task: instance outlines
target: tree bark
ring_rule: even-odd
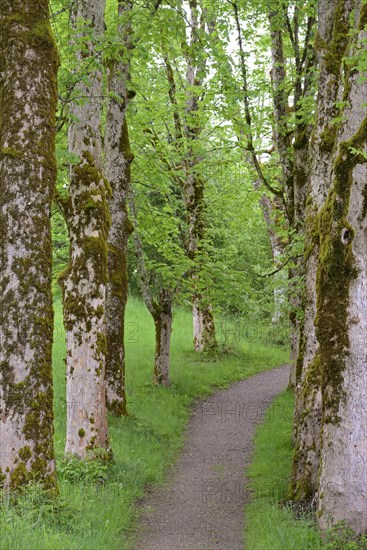
[[[68,228],[70,243],[69,265],[60,277],[63,294],[64,322],[66,332],[67,400],[68,411],[67,418],[66,452],[84,458],[88,452],[100,448],[106,452],[99,453],[101,458],[110,456],[107,420],[105,386],[106,335],[105,324],[105,309],[107,278],[107,240],[110,220],[107,201],[109,193],[109,186],[102,173],[100,121],[102,106],[102,73],[95,44],[104,33],[104,16],[105,2],[101,0],[91,2],[79,1],[71,15],[71,23],[80,39],[86,34],[84,48],[77,53],[77,59],[82,64],[86,57],[95,62],[87,82],[80,81],[75,88],[78,97],[84,97],[82,102],[75,100],[71,107],[72,120],[69,129],[69,151],[79,157],[79,163],[70,167],[69,197],[61,202]],[[76,23],[81,20],[86,22],[84,28],[78,29]],[[93,33],[93,40],[87,39],[89,25]]]
[[[154,377],[154,383],[168,387],[170,384],[169,374],[170,366],[170,346],[172,327],[172,292],[166,289],[161,289],[158,303],[153,316],[155,324],[155,337],[156,343],[155,354]]]
[[[293,17],[293,29],[285,6],[279,3],[278,9],[269,13],[269,21],[271,40],[272,60],[273,64],[271,74],[273,90],[274,118],[274,138],[279,155],[282,172],[282,183],[286,196],[286,215],[289,226],[289,237],[291,242],[294,230],[298,236],[303,236],[306,204],[306,192],[309,175],[309,142],[308,135],[311,130],[306,122],[300,118],[300,100],[309,93],[310,81],[310,75],[309,71],[314,59],[313,48],[310,43],[314,21],[314,17],[308,17],[302,52],[299,37],[299,9],[295,5]],[[303,263],[300,259],[296,261],[296,267],[289,269],[288,276],[290,285],[289,302],[291,307],[290,322],[291,364],[289,387],[295,387],[296,379],[296,366],[299,348],[301,327],[298,314],[302,305],[302,290],[293,282],[300,279],[304,274]],[[295,117],[294,140],[292,144],[289,128],[289,108],[286,75],[286,65],[282,35],[284,31],[284,18],[293,49],[295,70],[296,74],[293,89],[293,97]]]
[[[106,384],[107,406],[108,410],[119,416],[127,414],[125,382],[124,322],[128,291],[127,269],[126,265],[127,243],[132,230],[127,211],[127,198],[131,182],[130,167],[133,157],[130,148],[126,112],[129,98],[132,96],[127,87],[130,77],[129,51],[131,47],[131,26],[128,20],[132,5],[130,1],[118,1],[118,14],[122,21],[118,30],[121,40],[122,49],[119,53],[121,60],[112,62],[109,67],[109,92],[114,92],[109,100],[106,123],[105,142],[105,172],[113,193],[108,201],[111,218],[111,224],[108,241],[108,278],[106,308],[106,326],[107,344],[106,367]]]
[[[57,72],[59,61],[56,47],[49,23],[49,5],[47,0],[2,0],[0,18],[0,214],[1,248],[0,288],[0,483],[9,491],[31,482],[37,482],[57,494],[53,439],[53,399],[52,366],[53,313],[51,286],[52,252],[50,215],[56,175],[55,146],[55,115],[57,103]]]
[[[326,44],[331,41],[336,5],[336,0],[326,10],[325,1],[319,4],[319,57],[320,69],[317,118],[310,148],[311,167],[310,172],[309,198],[306,211],[305,259],[305,272],[304,319],[296,372],[295,439],[295,448],[291,488],[291,492],[296,499],[306,500],[314,497],[318,486],[318,472],[320,460],[322,407],[321,388],[321,367],[315,325],[317,309],[316,301],[317,293],[317,283],[316,279],[319,251],[319,240],[318,231],[319,215],[323,206],[330,182],[332,158],[332,145],[325,138],[330,130],[331,122],[337,115],[336,103],[339,92],[339,75],[329,73],[327,59],[328,50]]]
[[[351,0],[347,2],[337,2],[334,11],[334,34],[328,46],[329,74],[341,79],[344,84],[341,97],[345,103],[338,131],[335,135],[330,187],[320,215],[319,252],[317,279],[317,305],[316,334],[319,345],[318,353],[322,367],[321,385],[323,409],[322,436],[322,448],[319,475],[319,491],[318,516],[321,529],[331,528],[339,522],[344,522],[357,533],[367,533],[367,360],[366,345],[367,323],[367,115],[366,105],[367,91],[366,71],[360,72],[356,66],[344,65],[340,52],[344,50],[347,57],[359,56],[362,47],[365,53],[367,15],[366,4],[360,0]]]
[[[297,375],[296,412],[296,446],[293,464],[292,490],[295,497],[303,499],[318,494],[318,515],[320,527],[324,529],[343,521],[357,532],[365,532],[367,525],[367,494],[365,456],[367,441],[366,426],[367,420],[366,397],[367,393],[365,340],[367,307],[366,270],[365,260],[367,253],[365,191],[367,170],[365,154],[357,152],[367,150],[367,122],[365,104],[367,87],[358,70],[343,62],[344,56],[352,56],[358,49],[352,44],[358,37],[358,32],[350,28],[352,12],[359,27],[359,38],[365,37],[366,13],[359,0],[344,2],[322,0],[319,4],[319,28],[317,40],[320,60],[320,68],[317,123],[311,146],[311,180],[306,222],[306,285],[304,330]]]

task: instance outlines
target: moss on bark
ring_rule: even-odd
[[[5,252],[10,242],[16,242],[14,258],[5,257],[4,268],[10,267],[12,277],[19,283],[14,286],[10,277],[3,277],[4,291],[1,296],[1,329],[5,337],[2,353],[1,373],[3,394],[1,406],[3,417],[15,431],[13,443],[6,441],[10,449],[13,445],[13,466],[7,466],[0,476],[12,491],[29,482],[39,482],[53,493],[57,492],[54,468],[53,429],[52,354],[53,318],[51,288],[51,268],[52,254],[49,216],[56,175],[56,164],[54,152],[55,116],[57,101],[57,72],[59,61],[57,50],[50,26],[47,1],[4,1],[2,5],[1,24],[0,70],[3,75],[0,86],[0,204],[7,206],[0,214],[0,228]],[[26,217],[19,196],[28,204]],[[16,452],[16,445],[19,441],[24,443]],[[9,226],[8,211],[14,221]],[[23,249],[17,245],[23,242]]]

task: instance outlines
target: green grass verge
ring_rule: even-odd
[[[69,550],[103,550],[132,550],[131,536],[136,515],[136,501],[143,496],[145,487],[150,484],[162,483],[167,467],[173,463],[182,444],[182,436],[190,413],[189,406],[195,398],[208,394],[215,388],[227,387],[235,381],[274,367],[288,360],[288,353],[281,347],[238,341],[235,354],[225,354],[216,358],[205,358],[192,352],[191,313],[181,308],[175,313],[172,341],[171,389],[152,386],[152,373],[154,353],[154,326],[149,314],[143,304],[135,299],[129,299],[127,311],[127,380],[129,417],[122,419],[110,418],[110,432],[115,464],[104,467],[95,462],[87,464],[74,461],[67,463],[63,461],[66,410],[65,393],[65,352],[61,305],[56,301],[55,313],[54,377],[55,383],[55,441],[61,498],[55,502],[46,501],[36,488],[17,500],[16,506],[0,505],[1,550]]]
[[[343,527],[332,530],[322,538],[317,530],[315,521],[310,514],[306,514],[296,519],[292,508],[286,505],[287,496],[293,452],[291,442],[293,423],[294,396],[292,392],[287,391],[279,395],[273,402],[268,410],[263,423],[256,430],[254,454],[252,462],[246,473],[253,492],[253,498],[246,508],[245,535],[245,549],[254,550],[367,550],[367,537],[356,538],[351,531]]]
[[[292,550],[296,549],[309,550],[315,550],[322,548],[320,536],[316,530],[314,522],[310,519],[302,519],[296,520],[291,509],[279,506],[281,501],[286,499],[291,468],[292,452],[291,439],[294,399],[292,393],[288,391],[281,394],[274,401],[267,413],[263,424],[258,427],[255,438],[255,446],[253,460],[247,472],[253,492],[253,498],[246,508],[245,547],[254,550]]]

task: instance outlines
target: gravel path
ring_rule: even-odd
[[[144,500],[142,507],[140,536],[137,541],[136,550],[243,550],[244,504],[249,500],[249,494],[245,487],[244,469],[250,463],[253,449],[253,437],[256,426],[261,420],[272,399],[288,385],[289,367],[284,366],[268,372],[264,372],[235,384],[228,389],[220,391],[195,406],[186,433],[186,443],[178,462],[169,476],[167,485],[156,489]]]

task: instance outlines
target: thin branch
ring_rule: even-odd
[[[303,257],[303,253],[299,255],[290,257],[278,267],[270,273],[259,275],[262,278],[269,277],[274,275],[279,272],[287,266],[291,261],[295,261],[299,258]]]

